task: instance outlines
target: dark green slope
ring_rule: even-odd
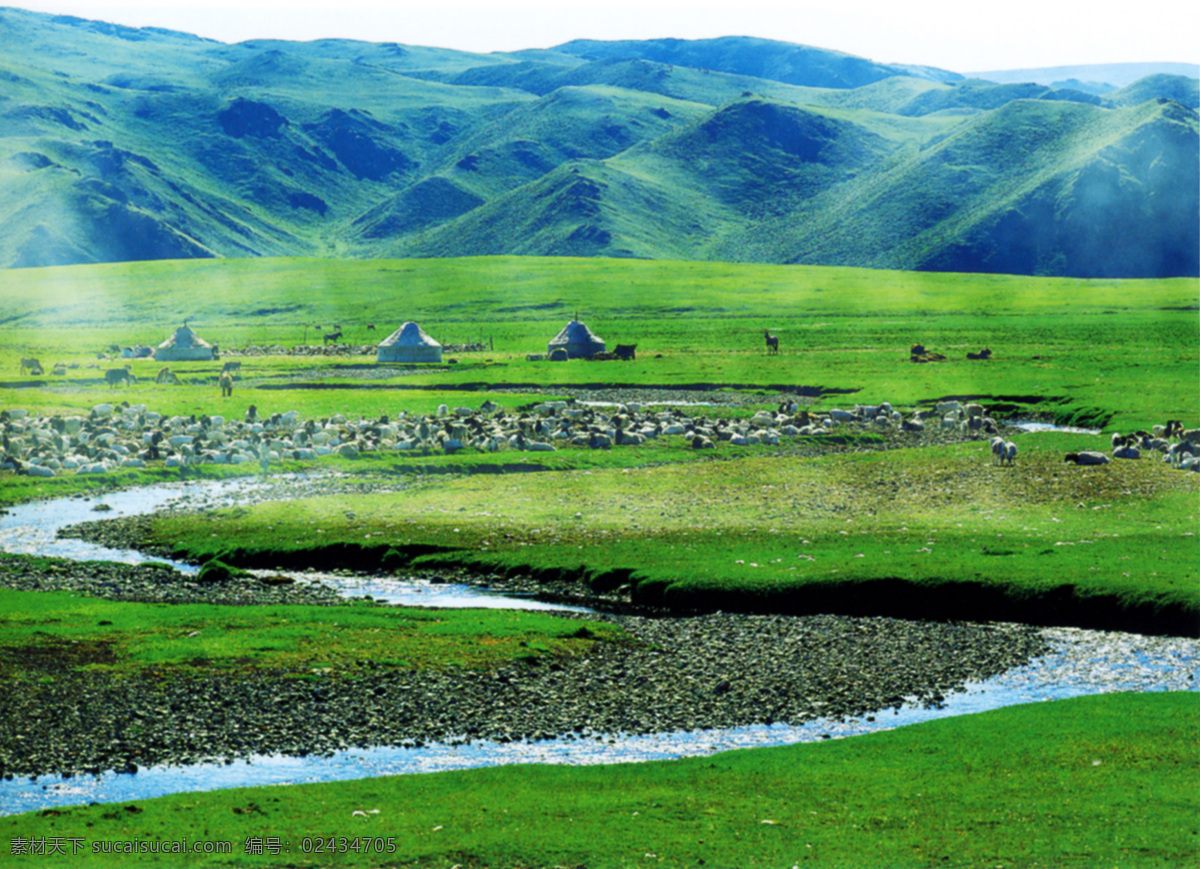
[[[705,106],[664,98],[654,94],[603,87],[564,87],[537,100],[517,107],[497,120],[464,137],[449,150],[439,168],[463,188],[486,197],[510,190],[539,178],[568,161],[609,158],[637,144],[651,140],[693,120],[707,111]]]
[[[590,161],[563,165],[537,181],[511,191],[457,219],[420,236],[382,247],[389,256],[466,256],[498,254],[565,256],[598,256],[676,259],[693,259],[713,240],[739,226],[738,216],[712,200],[655,179],[633,175],[608,162]]]
[[[1088,137],[1089,148],[1015,200],[1009,208],[994,207],[991,213],[966,224],[953,243],[920,261],[919,268],[956,271],[998,271],[1090,277],[1193,275],[1200,272],[1200,199],[1200,173],[1195,155],[1200,148],[1196,112],[1166,100],[1129,110],[1141,122],[1124,128],[1121,116],[1107,119],[1108,145],[1094,135]]]
[[[752,258],[812,263],[835,261],[876,267],[1085,276],[1195,274],[1198,202],[1196,153],[1200,152],[1196,113],[1169,101],[1117,112],[1064,102],[1019,101],[977,117],[936,144],[896,156],[837,189],[826,198],[741,234],[726,251]]]
[[[681,188],[695,191],[752,219],[790,211],[801,201],[848,180],[892,151],[897,145],[861,125],[818,109],[798,107],[750,97],[728,106],[683,129],[623,156],[617,164],[641,175],[668,178]]]

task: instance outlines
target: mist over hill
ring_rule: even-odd
[[[1068,70],[1050,82],[1002,75],[974,79],[928,67],[887,65],[833,51],[746,37],[608,42],[578,40],[547,50],[489,54],[345,40],[298,43],[265,39],[231,45],[182,34],[0,8],[0,268],[163,258],[294,255],[370,257],[506,254],[702,259],[1103,277],[1200,275],[1200,151],[1198,79],[1163,66],[1126,81],[1113,68]]]

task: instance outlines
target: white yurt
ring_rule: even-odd
[[[442,361],[442,346],[427,334],[414,322],[405,323],[380,343],[377,350],[377,362],[434,363]]]
[[[577,319],[572,319],[548,345],[548,352],[553,353],[558,347],[566,350],[569,358],[589,357],[606,349],[605,341],[597,336],[582,322]]]
[[[214,346],[201,339],[186,323],[175,331],[173,335],[158,346],[153,355],[156,360],[163,361],[176,361],[209,360],[216,358]]]

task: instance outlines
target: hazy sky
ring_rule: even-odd
[[[710,3],[705,0],[612,0],[583,4],[562,0],[520,0],[516,2],[369,0],[312,3],[307,0],[178,0],[0,0],[0,4],[137,26],[164,27],[230,42],[267,37],[294,40],[340,37],[486,52],[548,47],[574,38],[627,39],[674,37],[689,39],[729,35],[758,36],[842,51],[883,62],[922,64],[961,72],[1114,62],[1200,62],[1200,5],[1192,0],[1141,0],[1135,3],[1053,0],[844,0]]]

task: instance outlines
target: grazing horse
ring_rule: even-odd
[[[227,361],[223,364],[222,373],[240,372],[242,363],[239,361],[230,360],[232,361]]]
[[[22,358],[20,361],[20,367],[22,374],[27,369],[41,369],[41,362],[36,358]]]
[[[178,384],[180,379],[167,367],[163,367],[158,373],[156,377],[156,384]]]
[[[331,341],[335,343],[342,338],[342,333],[340,330],[328,334],[324,334],[324,343],[327,344]]]
[[[228,397],[232,396],[234,381],[231,375],[227,373],[222,373],[219,378],[218,381],[221,391],[223,397]]]
[[[774,336],[767,330],[765,330],[765,341],[768,353],[778,353],[778,336]]]
[[[623,361],[636,360],[636,344],[631,345],[617,344],[613,351],[616,358]]]

